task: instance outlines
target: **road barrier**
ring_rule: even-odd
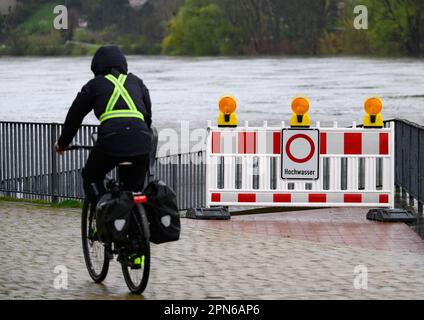
[[[314,129],[288,128],[283,122],[281,127],[268,127],[266,123],[261,127],[249,127],[247,122],[244,127],[230,128],[214,127],[209,123],[206,151],[206,206],[252,206],[305,207],[350,206],[394,208],[395,163],[394,144],[394,124],[380,129],[357,127],[355,122],[351,128],[338,128],[337,123],[331,128],[321,128],[319,122]],[[292,179],[283,179],[284,173],[294,174]],[[298,165],[290,167],[287,157]],[[311,139],[313,131],[319,138]],[[297,172],[301,180],[295,179]],[[291,134],[291,137],[283,138]]]

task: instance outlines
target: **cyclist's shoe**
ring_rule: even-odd
[[[144,263],[145,257],[144,255],[134,254],[133,254],[128,257],[129,267],[130,265],[131,269],[140,269],[144,267]]]
[[[95,241],[99,240],[98,233],[97,234],[97,229],[95,228],[91,229],[90,228],[89,235],[89,239]]]

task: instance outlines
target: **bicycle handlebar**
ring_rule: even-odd
[[[94,148],[94,146],[78,145],[71,145],[71,146],[64,150],[64,151],[79,150],[83,149],[90,150]]]

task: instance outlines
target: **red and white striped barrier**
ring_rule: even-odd
[[[386,193],[372,192],[351,193],[337,192],[324,192],[320,193],[314,192],[268,192],[264,191],[252,193],[240,192],[223,191],[221,192],[211,192],[211,202],[225,205],[260,204],[266,206],[272,206],[284,204],[302,204],[305,206],[315,206],[318,204],[325,204],[325,206],[337,206],[341,204],[347,204],[355,206],[367,206],[371,204],[380,204],[387,207],[389,204],[390,194]]]
[[[265,131],[261,128],[253,129],[246,128],[242,131],[232,131],[225,129],[213,130],[211,136],[211,154],[258,154],[262,155],[269,154],[274,154],[279,155],[281,152],[281,130],[271,131]],[[325,131],[320,133],[320,155],[388,155],[389,151],[389,132],[381,132],[375,129],[365,129],[364,132],[351,131],[343,132],[341,129],[337,131]]]
[[[230,128],[209,127],[209,133],[207,141],[207,178],[207,206],[278,206],[301,207],[335,206],[394,207],[394,126],[380,129],[357,128],[355,122],[351,128],[338,128],[336,122],[332,128],[320,128],[318,122],[316,127],[319,131],[319,179],[310,181],[281,179],[282,132],[285,127],[283,122],[281,127],[268,127],[265,122],[264,127],[248,127],[247,122],[244,127]]]

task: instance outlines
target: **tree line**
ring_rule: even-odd
[[[0,17],[0,53],[19,54],[84,54],[105,43],[114,43],[120,45],[126,53],[139,54],[159,54],[200,56],[227,55],[277,55],[284,54],[307,55],[332,55],[336,54],[355,55],[402,55],[421,56],[424,51],[424,0],[194,0],[141,0],[137,1],[119,0],[67,0],[69,29],[65,31],[57,31],[51,27],[53,1],[43,0],[21,0],[17,10],[12,15]],[[360,12],[367,17],[368,29],[356,29],[353,24],[358,15],[353,12],[357,5],[364,5],[368,12]],[[70,43],[80,43],[89,45],[64,45]],[[82,27],[81,21],[86,22]]]

